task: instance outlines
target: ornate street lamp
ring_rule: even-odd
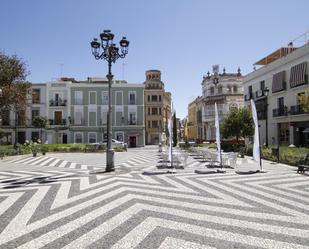
[[[112,148],[112,119],[111,92],[111,88],[113,76],[111,70],[112,63],[115,63],[117,59],[125,57],[128,52],[129,41],[124,37],[119,41],[120,49],[113,43],[114,35],[110,30],[104,30],[100,35],[100,42],[95,37],[91,43],[92,53],[97,60],[102,59],[108,61],[108,72],[107,76],[108,82],[108,105],[107,126],[108,140],[107,144],[106,163],[106,172],[115,171],[114,162],[114,152]]]

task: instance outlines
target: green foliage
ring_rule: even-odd
[[[7,55],[0,51],[0,85],[2,86],[24,81],[29,73],[27,71],[25,62],[20,58],[16,55],[11,56]]]
[[[249,108],[245,107],[243,108],[232,108],[229,113],[227,117],[225,118],[221,124],[221,128],[222,136],[225,138],[235,137],[237,141],[242,137],[243,138],[250,136],[252,136],[254,132],[252,116],[250,111]]]
[[[178,139],[177,138],[177,125],[176,112],[174,112],[173,117],[173,147],[177,146]]]
[[[290,165],[298,165],[305,157],[309,152],[309,148],[299,148],[297,147],[293,148],[284,146],[280,146],[279,151],[279,159],[280,163],[284,163]],[[277,156],[272,153],[272,149],[275,147],[269,146],[270,147],[261,146],[261,154],[262,158],[268,160],[277,162]],[[252,156],[252,144],[248,144],[250,145],[246,145],[246,155],[251,156]]]
[[[34,118],[33,116],[32,123],[35,128],[40,128],[45,129],[47,125],[48,121],[46,117],[44,116],[35,116]]]
[[[305,111],[308,112],[309,112],[309,90],[305,93],[307,94],[301,94],[303,95],[299,96],[299,100],[300,104]]]

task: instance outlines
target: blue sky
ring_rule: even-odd
[[[140,0],[93,0],[89,1],[75,0],[30,0],[24,1],[2,0],[0,20],[0,49],[9,54],[15,53],[25,60],[31,73],[27,79],[34,83],[46,82],[60,77],[62,64],[62,76],[74,77],[78,79],[85,79],[89,76],[106,76],[107,66],[105,62],[95,60],[91,54],[89,42],[104,29],[112,29],[117,41],[126,36],[130,42],[129,54],[124,60],[119,59],[112,69],[116,79],[124,79],[131,83],[142,83],[145,79],[145,71],[149,69],[160,69],[167,90],[172,92],[177,115],[182,118],[187,114],[187,104],[197,96],[202,94],[201,83],[203,75],[212,69],[212,64],[220,64],[221,71],[224,66],[227,72],[235,72],[239,66],[244,74],[252,72],[252,64],[264,56],[309,30],[309,1],[305,0],[284,1],[266,0],[253,1],[247,0],[219,1],[197,0],[158,0],[154,1]]]

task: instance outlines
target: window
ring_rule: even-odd
[[[82,125],[82,115],[83,117],[82,112],[75,112],[74,117],[74,124],[77,125]]]
[[[222,94],[222,88],[221,84],[218,88],[218,93],[221,94]]]
[[[89,104],[91,105],[95,105],[96,103],[96,92],[92,91],[90,91],[89,94]]]
[[[214,95],[214,87],[211,87],[210,90],[211,95]]]
[[[159,102],[161,102],[162,101],[161,96],[160,94],[159,96]]]
[[[228,85],[227,88],[228,93],[231,93],[232,91],[232,86]]]
[[[40,103],[40,89],[32,89],[32,102],[33,104],[37,104]]]
[[[83,103],[83,92],[81,91],[75,91],[74,96],[75,94],[75,103],[74,101],[75,105],[82,105]]]
[[[152,123],[152,128],[158,128],[158,121],[157,120],[153,120]]]
[[[97,134],[93,132],[89,132],[88,135],[88,142],[91,143],[96,143]]]
[[[148,126],[150,129],[151,125],[151,122],[149,120],[148,122]]]
[[[129,112],[129,121],[128,119],[129,125],[136,125],[136,112]]]
[[[131,105],[135,105],[136,103],[136,93],[134,92],[129,92],[129,104]]]
[[[253,97],[252,85],[250,86],[248,86],[248,92],[250,99]]]
[[[285,71],[280,71],[282,72],[279,72],[273,75],[272,86],[272,91],[273,93],[278,92],[284,90],[286,90],[285,73]]]
[[[33,110],[32,111],[32,119],[35,117],[40,115],[40,111],[36,109],[35,109]]]
[[[284,97],[280,97],[277,99],[278,107],[279,109],[284,107]]]
[[[152,103],[153,102],[157,102],[158,100],[158,96],[156,95],[152,95],[151,98]]]
[[[148,102],[150,101],[150,95],[147,96]]]
[[[148,115],[150,115],[150,107],[148,107]]]
[[[81,133],[75,133],[74,135],[74,139],[75,143],[83,143],[83,134]]]
[[[89,119],[88,122],[89,126],[96,126],[96,112],[89,112],[89,116],[88,114]]]
[[[122,91],[116,91],[116,105],[122,105],[123,103]]]
[[[108,105],[108,98],[109,100],[108,96],[108,92],[107,91],[103,91],[102,94],[102,105]]]
[[[107,116],[108,112],[107,111],[103,111],[102,114],[101,121],[102,123],[100,124],[105,125],[107,124]]]
[[[152,115],[157,115],[158,114],[158,110],[157,107],[153,107],[152,110]]]
[[[289,143],[289,124],[287,123],[278,123],[279,133],[280,145],[288,145]]]
[[[161,115],[161,108],[159,108],[159,115]]]
[[[260,90],[264,90],[265,88],[265,81],[264,80],[260,82]]]
[[[308,83],[308,76],[306,70],[307,72],[307,62],[302,62],[304,63],[301,63],[292,67],[291,66],[290,77],[290,86],[291,88]]]
[[[235,84],[233,87],[233,93],[237,93],[238,92],[238,88]]]
[[[124,137],[123,132],[116,132],[116,140],[123,142],[124,141]]]

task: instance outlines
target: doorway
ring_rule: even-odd
[[[62,142],[63,144],[67,144],[68,143],[68,139],[67,134],[63,134],[62,137]]]
[[[55,111],[54,113],[55,125],[61,125],[62,119],[62,111]]]
[[[135,147],[136,147],[136,136],[129,136],[129,147],[132,147],[130,148]]]

